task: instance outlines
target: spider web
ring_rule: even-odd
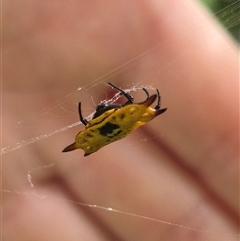
[[[1,152],[3,159],[3,171],[8,169],[6,167],[11,158],[15,159],[27,150],[33,148],[37,148],[38,143],[43,141],[43,146],[54,145],[60,138],[64,138],[65,133],[71,130],[73,141],[76,134],[79,130],[84,128],[78,119],[77,106],[80,99],[84,104],[83,111],[85,112],[88,120],[92,118],[95,109],[95,105],[105,98],[105,101],[118,101],[120,98],[119,94],[114,94],[108,93],[112,89],[105,83],[114,81],[123,71],[128,71],[131,81],[124,89],[132,94],[137,100],[141,100],[143,94],[141,90],[143,87],[151,91],[155,91],[154,84],[164,70],[170,68],[173,64],[181,59],[182,55],[168,62],[170,63],[161,67],[151,69],[149,66],[145,76],[139,76],[137,84],[131,77],[131,70],[143,57],[152,53],[165,44],[162,43],[149,50],[98,78],[91,80],[89,84],[76,87],[74,91],[65,94],[57,100],[43,109],[39,110],[34,113],[25,113],[25,117],[14,120],[15,122],[8,124],[17,132],[26,129],[30,129],[31,131],[26,132],[26,136],[20,136],[18,140],[9,138],[2,148]],[[34,176],[47,176],[49,171],[59,165],[59,162],[64,162],[68,165],[71,165],[71,161],[76,161],[81,162],[80,156],[84,154],[79,151],[75,154],[68,157],[62,154],[60,148],[58,148],[59,156],[55,157],[56,161],[43,163],[38,166],[32,166],[26,173],[26,182],[33,191],[24,191],[18,186],[7,189],[2,189],[3,193],[28,196],[42,199],[53,199],[57,202],[67,202],[87,208],[98,209],[112,213],[116,213],[161,224],[168,225],[172,227],[206,234],[206,241],[210,235],[221,235],[240,237],[236,234],[222,232],[220,228],[215,230],[204,230],[196,228],[193,226],[187,226],[172,222],[167,219],[156,218],[129,211],[122,210],[111,206],[105,206],[93,203],[86,203],[68,199],[58,198],[49,194],[40,193],[35,189],[39,181],[34,182]],[[136,145],[146,144],[149,140],[163,138],[165,134],[161,136],[157,135],[145,137],[141,136],[130,142],[128,139],[124,139],[120,145],[133,147]],[[239,8],[239,0],[229,7],[216,14],[225,16],[224,12],[235,11]],[[239,20],[231,18],[229,22],[229,28],[238,24]],[[29,167],[29,159],[24,164],[24,158],[19,158],[21,165]],[[36,126],[42,126],[39,131],[35,130]],[[19,168],[19,171],[25,171],[25,169]],[[63,141],[61,141],[62,148],[64,148]],[[165,106],[163,95],[163,105]],[[66,141],[66,145],[71,144]],[[107,150],[111,150],[110,145]],[[6,132],[3,136],[7,136]],[[97,99],[94,98],[97,94]]]

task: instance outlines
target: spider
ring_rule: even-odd
[[[79,148],[84,150],[84,156],[87,156],[97,151],[101,148],[113,142],[121,139],[125,137],[135,130],[139,127],[145,124],[157,116],[165,112],[168,108],[161,109],[161,99],[160,94],[158,88],[156,94],[150,96],[148,92],[145,88],[141,89],[146,93],[147,97],[143,102],[138,103],[134,103],[134,98],[127,92],[118,87],[112,83],[108,83],[110,86],[119,91],[120,95],[124,95],[127,100],[123,105],[120,105],[112,103],[101,102],[97,106],[96,110],[92,119],[89,121],[85,118],[83,118],[81,108],[81,101],[78,106],[79,117],[81,122],[85,125],[85,129],[81,131],[77,134],[75,138],[75,142],[65,148],[62,152],[66,152],[74,150]],[[151,108],[150,105],[157,99],[157,104],[155,108]]]

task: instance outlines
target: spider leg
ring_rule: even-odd
[[[83,119],[81,108],[81,102],[79,102],[78,109],[80,121],[86,126],[88,123],[88,122],[84,117]]]
[[[131,95],[118,87],[113,84],[109,82],[108,84],[119,91],[120,93],[121,94],[125,96],[128,100],[125,104],[125,105],[131,103],[133,103],[134,99]]]
[[[159,90],[157,88],[157,95],[158,101],[156,107],[154,108],[156,111],[156,116],[161,114],[165,112],[167,109],[168,108],[160,109],[161,107],[161,98]]]
[[[146,93],[147,97],[147,99],[150,97],[149,92],[144,88],[141,89]]]
[[[159,110],[161,106],[161,98],[159,90],[157,88],[157,96],[158,100],[157,104],[155,108],[157,110]]]

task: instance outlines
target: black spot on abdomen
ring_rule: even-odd
[[[119,129],[119,125],[110,123],[111,122],[107,122],[106,124],[99,128],[98,128],[101,135],[104,136],[113,137],[121,133],[122,132],[120,128]]]

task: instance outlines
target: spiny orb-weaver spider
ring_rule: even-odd
[[[111,83],[107,83],[112,87],[119,91],[120,95],[124,95],[126,97],[127,101],[124,105],[119,105],[111,103],[101,102],[97,105],[96,111],[92,119],[88,122],[82,115],[81,106],[81,102],[79,103],[78,108],[80,120],[85,126],[85,129],[79,132],[76,137],[74,143],[66,147],[62,152],[66,152],[74,150],[79,148],[84,150],[85,153],[84,156],[87,156],[97,151],[101,148],[113,142],[121,139],[128,135],[139,127],[143,125],[157,116],[165,112],[168,108],[160,109],[161,102],[161,98],[158,88],[156,94],[150,96],[147,90],[144,88],[141,89],[146,93],[147,97],[146,100],[140,103],[134,103],[134,99],[130,94]],[[155,108],[151,108],[150,105],[157,99],[157,104]]]

